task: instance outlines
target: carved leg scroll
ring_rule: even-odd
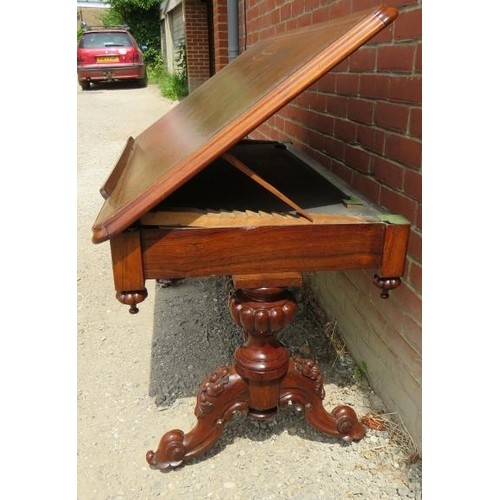
[[[283,407],[292,401],[297,408],[305,412],[307,422],[321,432],[349,442],[363,438],[365,434],[365,429],[358,419],[353,409],[348,406],[343,405],[335,407],[330,414],[325,409],[322,402],[325,396],[322,375],[318,365],[312,360],[303,358],[295,355],[290,361],[288,373],[281,385],[280,403]]]
[[[264,288],[238,289],[229,296],[229,309],[234,320],[244,331],[244,343],[234,352],[235,363],[233,367],[226,366],[218,369],[202,383],[198,392],[195,413],[198,422],[188,434],[178,429],[171,430],[163,436],[156,452],[149,451],[146,456],[148,462],[152,467],[164,470],[178,465],[209,450],[221,436],[224,425],[238,410],[257,420],[266,420],[274,417],[281,406],[293,403],[298,408],[305,411],[306,420],[319,431],[346,441],[359,440],[364,436],[365,430],[353,409],[347,406],[337,406],[330,414],[323,407],[324,392],[323,378],[316,362],[295,355],[291,360],[288,349],[277,340],[276,336],[278,332],[293,321],[296,309],[295,297],[284,286]]]
[[[148,451],[146,455],[147,462],[154,468],[165,469],[178,466],[188,459],[202,454],[210,449],[220,437],[225,423],[229,421],[237,411],[247,412],[247,386],[233,368],[228,366],[219,368],[209,377],[203,381],[198,392],[195,413],[198,422],[193,429],[187,434],[178,429],[171,430],[162,437],[156,452]]]

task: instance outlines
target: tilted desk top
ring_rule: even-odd
[[[311,27],[297,30],[281,36],[260,41],[207,81],[134,139],[130,137],[121,156],[101,191],[106,199],[93,227],[93,242],[99,243],[122,231],[248,134],[361,46],[395,19],[397,11],[390,7],[382,6]]]

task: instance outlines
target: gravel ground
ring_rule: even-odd
[[[227,425],[222,438],[204,457],[165,473],[150,469],[145,459],[146,452],[157,447],[160,438],[167,430],[178,428],[189,431],[194,424],[194,395],[201,380],[219,366],[232,361],[232,354],[240,339],[240,332],[229,318],[224,284],[221,278],[185,280],[170,288],[153,282],[147,282],[149,298],[139,306],[140,314],[132,315],[115,299],[108,243],[91,244],[91,227],[102,202],[99,191],[129,136],[136,136],[176,104],[162,98],[156,86],[140,89],[117,85],[82,92],[78,86],[78,476],[78,496],[79,500],[169,498],[212,499],[421,498],[421,461],[415,461],[405,436],[368,385],[344,348],[335,326],[328,323],[317,308],[306,287],[296,291],[300,300],[296,323],[281,333],[281,339],[293,351],[317,358],[324,372],[326,396],[325,407],[329,410],[339,403],[351,405],[360,417],[369,413],[381,415],[386,424],[385,430],[369,429],[365,438],[358,443],[346,444],[322,435],[307,425],[302,416],[291,409],[282,411],[276,421],[263,425],[238,415]]]

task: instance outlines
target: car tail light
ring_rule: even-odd
[[[141,62],[141,54],[138,50],[134,49],[132,53],[132,61],[137,63]]]
[[[135,50],[133,49],[128,49],[125,54],[124,53],[121,57],[121,62],[128,63],[135,62],[136,60]]]
[[[94,60],[93,56],[85,51],[77,51],[77,63],[80,64],[91,64],[95,61]]]

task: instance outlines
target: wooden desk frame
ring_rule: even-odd
[[[318,25],[260,41],[205,83],[137,137],[128,139],[122,154],[101,190],[105,200],[93,226],[93,242],[100,243],[109,238],[117,300],[129,306],[131,314],[139,312],[137,305],[147,297],[146,279],[175,280],[190,277],[220,275],[231,276],[233,287],[228,303],[232,318],[243,330],[243,343],[235,352],[234,365],[217,368],[199,387],[195,412],[198,422],[189,433],[175,428],[164,435],[156,451],[148,451],[146,457],[151,466],[163,470],[177,466],[211,448],[220,436],[224,425],[239,410],[258,420],[273,418],[281,406],[291,404],[304,411],[308,422],[321,432],[348,441],[362,439],[365,431],[352,408],[340,404],[329,414],[321,404],[324,397],[323,379],[316,361],[295,356],[291,358],[286,348],[277,341],[277,333],[295,319],[296,303],[288,288],[302,284],[302,272],[355,269],[378,269],[374,282],[384,298],[399,285],[404,271],[410,224],[403,218],[386,214],[356,216],[349,212],[325,216],[307,212],[234,156],[232,150],[244,137],[392,22],[398,14],[394,8],[382,6]],[[256,212],[231,222],[212,214],[200,217],[190,212],[176,218],[156,210],[161,203],[221,157],[294,208],[301,218],[268,214],[262,217]]]

